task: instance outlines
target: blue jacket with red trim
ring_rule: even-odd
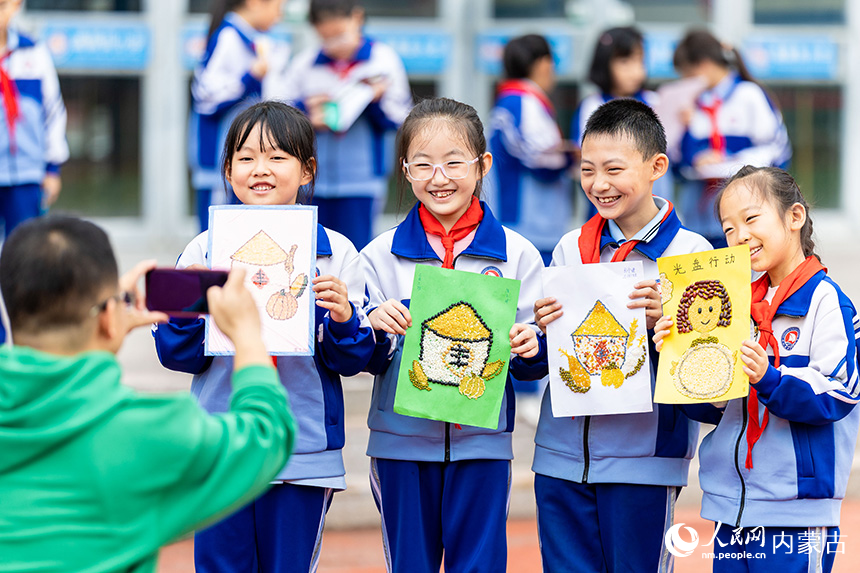
[[[375,340],[367,318],[361,309],[364,287],[357,251],[343,235],[319,226],[317,237],[317,275],[335,275],[346,283],[354,311],[352,318],[344,323],[333,322],[325,309],[316,306],[316,335],[314,356],[280,356],[276,363],[281,382],[287,390],[298,428],[293,454],[285,468],[277,475],[276,480],[302,480],[339,477],[345,474],[341,451],[344,444],[344,404],[340,375],[353,376],[364,369],[375,347]],[[208,412],[228,412],[232,386],[230,381],[233,368],[232,356],[204,356],[204,319],[172,319],[169,323],[158,325],[153,330],[158,356],[163,365],[170,369],[194,374],[191,391]],[[208,265],[208,232],[203,232],[190,243],[177,262],[177,268],[184,268],[192,264]]]
[[[552,416],[551,392],[547,391],[544,396],[535,440],[536,444],[533,471],[540,474],[580,483],[620,483],[671,486],[686,486],[690,459],[694,456],[698,433],[698,423],[691,421],[677,406],[655,403],[652,412],[595,416],[557,417]],[[651,229],[627,257],[627,261],[642,260],[645,278],[659,279],[656,258],[711,250],[710,244],[699,235],[682,227],[674,209],[660,225]],[[581,230],[576,230],[563,237],[554,251],[552,266],[582,265],[578,241]],[[607,224],[601,237],[600,262],[608,262],[619,246],[611,236]],[[542,364],[533,368],[532,378],[547,375],[548,369],[546,339],[540,336]],[[656,354],[652,348],[652,394],[655,382]],[[649,343],[653,333],[649,331]]]
[[[838,525],[841,506],[853,462],[860,418],[860,409],[855,407],[860,397],[857,338],[860,324],[852,303],[824,271],[820,271],[780,305],[772,322],[773,331],[779,346],[780,366],[773,367],[773,348],[767,348],[772,363],[763,378],[756,384],[759,418],[768,410],[769,421],[753,450],[753,469],[744,467],[747,454],[748,398],[731,400],[722,409],[712,405],[684,407],[689,416],[718,425],[703,440],[700,450],[700,483],[703,490],[702,514],[704,518],[735,526],[821,527]]]
[[[526,361],[517,358],[511,362],[497,427],[488,429],[464,425],[459,427],[449,423],[397,414],[393,410],[397,380],[402,353],[403,337],[376,330],[376,349],[366,369],[375,376],[368,422],[370,433],[367,454],[372,457],[392,459],[441,462],[474,459],[513,459],[511,434],[514,425],[515,403],[511,375],[519,377]],[[442,262],[428,241],[418,213],[418,203],[399,226],[382,234],[361,251],[361,261],[366,280],[367,298],[365,309],[367,314],[387,300],[396,299],[408,306],[410,300],[415,266],[421,263],[441,268]],[[484,214],[471,243],[454,261],[454,269],[520,280],[521,284],[515,320],[520,323],[533,323],[533,303],[540,297],[542,260],[536,248],[520,235],[502,226],[495,218],[487,205],[482,203]]]

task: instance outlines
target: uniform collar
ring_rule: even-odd
[[[731,72],[713,88],[704,92],[698,99],[699,103],[705,105],[712,105],[714,100],[725,101],[729,98],[736,87],[742,80],[736,72]]]
[[[821,270],[810,278],[806,283],[780,304],[775,314],[790,316],[805,316],[808,312],[814,292],[818,286],[827,276],[825,270]]]
[[[372,41],[365,37],[362,44],[359,48],[355,55],[349,63],[355,63],[367,61],[370,59],[372,45]],[[331,64],[335,61],[327,55],[321,50],[320,50],[314,63],[314,65],[326,65]]]
[[[7,31],[7,36],[6,51],[11,52],[19,48],[26,48],[33,47],[35,44],[33,40],[26,36],[21,34],[14,27],[9,27]]]
[[[663,209],[668,207],[668,202],[664,199],[655,196],[654,199],[661,211],[653,220],[635,235],[640,241],[634,248],[634,250],[654,261],[663,254],[682,227],[681,223],[674,208],[671,210],[665,220],[661,222],[664,213]],[[601,238],[601,252],[607,245],[619,246],[618,241],[612,237],[608,224],[603,227]]]
[[[392,241],[391,252],[395,255],[412,260],[440,260],[428,241],[418,213],[419,202],[415,204],[404,220],[396,229]],[[460,254],[479,258],[491,259],[503,262],[507,262],[506,234],[503,227],[493,215],[487,204],[481,201],[481,206],[484,212],[483,218],[476,230],[475,235],[470,245]]]
[[[252,27],[249,23],[240,16],[234,12],[228,12],[225,16],[222,26],[227,25],[236,29],[244,43],[251,49],[254,50],[254,38],[260,34],[260,32]]]
[[[318,224],[317,231],[317,257],[323,257],[321,256],[330,257],[333,253],[329,237],[324,227],[320,224]]]

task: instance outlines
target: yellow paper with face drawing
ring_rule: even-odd
[[[657,259],[663,304],[663,313],[673,317],[673,324],[660,353],[654,403],[684,403],[717,402],[749,395],[749,381],[743,370],[740,349],[743,341],[751,338],[750,304],[751,300],[751,274],[749,249],[746,245],[698,253]]]

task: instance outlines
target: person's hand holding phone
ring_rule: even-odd
[[[252,296],[244,285],[245,273],[244,269],[236,268],[231,270],[223,287],[213,286],[208,289],[207,296],[209,311],[217,326],[233,343],[236,349],[234,360],[234,371],[250,365],[271,365],[271,360],[262,339],[260,314]]]
[[[145,297],[139,286],[140,279],[149,271],[156,267],[156,260],[146,260],[139,263],[119,279],[119,289],[127,303],[127,311],[124,315],[124,328],[126,333],[138,327],[167,321],[169,316],[162,312],[147,310]]]

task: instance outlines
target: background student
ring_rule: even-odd
[[[212,0],[210,13],[211,19],[206,41],[206,50],[195,71],[191,89],[192,107],[189,129],[189,160],[192,173],[192,185],[196,191],[196,210],[201,230],[207,230],[209,221],[208,206],[236,202],[232,192],[224,186],[219,169],[221,152],[228,128],[237,114],[260,99],[262,91],[262,83],[271,68],[286,64],[288,50],[272,50],[272,41],[263,34],[280,21],[283,0]]]
[[[311,0],[309,18],[321,42],[321,47],[309,48],[295,57],[286,74],[276,80],[269,97],[293,103],[307,113],[316,131],[319,163],[314,202],[319,208],[319,220],[322,225],[344,234],[360,250],[372,239],[374,219],[384,205],[390,171],[391,138],[412,107],[411,93],[403,63],[393,49],[364,35],[364,10],[356,0]]]
[[[719,223],[714,216],[714,199],[724,179],[731,176],[744,165],[787,167],[792,151],[781,113],[775,101],[750,75],[739,52],[724,45],[707,30],[695,30],[686,34],[676,48],[673,62],[681,77],[699,76],[705,80],[706,88],[690,111],[688,125],[682,140],[679,169],[682,179],[679,204],[684,224],[705,236],[716,247],[727,245]]]

